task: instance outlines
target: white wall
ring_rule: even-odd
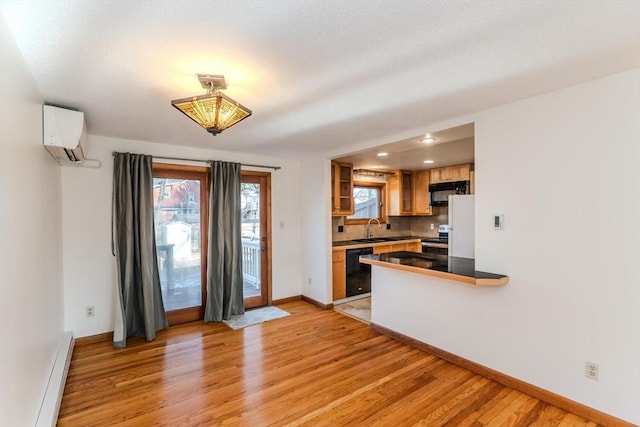
[[[476,269],[510,275],[510,284],[499,288],[477,288],[413,274],[374,267],[372,321],[417,339],[623,419],[640,424],[640,259],[640,178],[637,171],[640,158],[640,70],[637,69],[479,113],[475,118],[476,176]],[[600,364],[599,382],[584,377],[585,360]],[[505,230],[493,231],[491,218],[496,212],[505,214]]]
[[[0,426],[17,426],[34,425],[54,361],[58,343],[63,334],[63,318],[61,240],[60,168],[42,146],[42,98],[8,30],[4,19],[0,17],[0,133],[0,180],[2,184],[0,218],[0,309],[3,321],[0,333]]]
[[[87,148],[88,156],[102,161],[102,168],[98,169],[66,167],[62,171],[62,190],[64,273],[65,325],[67,329],[73,329],[77,337],[88,336],[113,331],[113,307],[115,295],[115,265],[111,250],[111,206],[113,151],[130,152],[202,159],[237,161],[248,163],[282,166],[282,170],[272,171],[272,299],[279,299],[302,294],[301,221],[300,212],[301,170],[299,161],[246,155],[112,138],[90,135]],[[95,316],[90,318],[85,317],[85,306],[95,306]]]
[[[330,256],[331,236],[331,207],[329,200],[331,196],[330,179],[330,161],[318,155],[306,157],[303,161],[303,185],[304,191],[302,195],[303,245],[302,249],[303,259],[303,295],[323,304],[328,304],[332,302],[331,273],[331,260]]]
[[[476,120],[477,257],[480,268],[501,270],[514,278],[504,296],[510,327],[503,332],[505,339],[525,323],[532,323],[526,334],[527,340],[503,366],[523,379],[535,379],[537,384],[587,404],[640,423],[640,269],[637,264],[640,257],[640,177],[637,172],[640,159],[640,70],[636,69],[485,112]],[[583,372],[586,359],[600,364],[601,382],[586,381]],[[523,364],[514,357],[536,346],[536,359],[549,361],[544,364]],[[491,230],[491,215],[497,212],[505,213],[505,231],[499,232]],[[518,193],[523,197],[508,197]]]

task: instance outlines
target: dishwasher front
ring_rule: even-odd
[[[367,248],[347,249],[346,252],[346,297],[349,297],[371,292],[371,266],[368,264],[363,264],[359,262],[359,256],[364,255],[373,254],[373,247],[365,247]]]

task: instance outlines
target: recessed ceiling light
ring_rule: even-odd
[[[378,169],[381,167],[379,166],[375,165],[377,166],[370,166],[370,169]]]
[[[434,160],[424,160],[423,163],[427,164],[431,164],[434,163]]]
[[[380,157],[384,157],[388,155],[388,153],[386,152],[381,152],[377,153],[377,156]]]
[[[429,136],[425,136],[422,140],[423,143],[427,143],[428,144],[436,141],[435,140],[435,139]]]

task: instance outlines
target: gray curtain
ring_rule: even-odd
[[[127,338],[133,336],[144,338],[149,341],[154,339],[158,330],[166,328],[168,324],[162,300],[156,249],[154,224],[152,156],[126,153],[114,153],[112,216],[112,236],[113,252],[116,258],[118,289],[115,311],[114,340],[113,346],[117,348],[125,347]]]
[[[218,322],[229,319],[231,315],[244,314],[242,265],[241,230],[241,206],[240,197],[241,175],[241,165],[237,163],[214,161],[211,164],[211,185],[209,223],[207,289],[207,294],[204,317],[205,322]]]

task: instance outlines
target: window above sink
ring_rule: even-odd
[[[382,223],[386,223],[386,215],[384,207],[385,199],[385,183],[381,182],[354,181],[353,190],[354,210],[354,214],[345,217],[345,224],[349,225],[356,224],[367,224],[370,219],[377,219]]]

